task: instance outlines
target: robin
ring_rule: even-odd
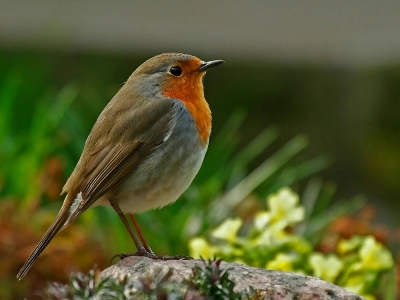
[[[136,255],[157,259],[162,257],[155,255],[147,243],[133,214],[164,206],[175,201],[189,186],[200,168],[208,146],[211,129],[211,111],[204,97],[202,78],[207,70],[221,64],[223,60],[217,60],[205,62],[194,56],[177,53],[166,53],[151,58],[137,68],[100,114],[87,139],[81,156],[74,170],[61,191],[67,195],[57,216],[17,275],[19,280],[24,277],[36,259],[59,231],[66,227],[91,206],[100,205],[111,206],[119,216],[133,240],[137,249]],[[125,214],[129,215],[137,233],[130,226]]]

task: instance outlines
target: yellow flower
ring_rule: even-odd
[[[332,254],[325,256],[320,253],[312,253],[309,258],[309,263],[313,270],[314,276],[322,279],[326,281],[333,282],[339,274],[343,267],[343,262],[336,257],[336,256]]]
[[[365,286],[365,282],[366,284],[365,278],[361,275],[351,275],[346,281],[346,282],[343,287],[347,290],[356,294],[367,298],[368,299],[376,299],[372,296],[373,298],[368,298],[365,296],[370,296],[372,295],[366,295],[364,294]]]
[[[259,231],[265,230],[263,229],[266,228],[270,222],[271,219],[270,214],[268,211],[261,211],[257,213],[256,214],[254,218],[254,227]]]
[[[299,222],[303,220],[305,215],[305,210],[303,206],[299,206],[299,196],[295,193],[288,187],[284,187],[276,193],[269,196],[267,200],[270,210],[270,222],[281,225],[279,227],[283,228],[289,225]]]
[[[305,212],[304,208],[299,203],[299,196],[289,188],[286,187],[281,189],[277,193],[270,195],[267,199],[267,203],[269,206],[270,210],[257,213],[254,219],[254,227],[260,234],[252,241],[257,245],[270,245],[283,243],[288,240],[288,235],[285,231],[286,227],[304,219]]]
[[[273,270],[277,270],[289,272],[287,271],[293,271],[293,264],[295,261],[295,256],[281,253],[277,254],[274,260],[270,261],[266,264],[266,269]]]
[[[189,240],[189,246],[188,244],[189,250],[189,255],[195,258],[199,258],[201,257],[205,259],[212,259],[216,253],[217,249],[209,244],[204,238],[202,238],[196,237]]]
[[[312,250],[312,246],[306,239],[299,236],[291,235],[290,234],[288,241],[292,250],[292,251],[296,251],[298,253],[303,254],[310,253]]]
[[[359,247],[362,243],[363,238],[359,236],[355,236],[348,240],[343,239],[341,240],[340,240],[337,246],[337,252],[341,254],[345,254],[354,250]]]
[[[364,239],[360,249],[359,254],[361,262],[356,265],[355,268],[357,270],[361,269],[366,270],[371,270],[375,271],[386,270],[393,266],[393,259],[391,254],[383,245],[376,241],[374,237],[369,236]]]
[[[237,233],[242,225],[243,221],[239,218],[235,218],[233,219],[228,219],[224,221],[224,222],[211,232],[211,234],[213,237],[225,240],[229,242],[235,242],[237,237]]]

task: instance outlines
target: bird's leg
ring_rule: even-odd
[[[134,242],[137,249],[137,252],[133,253],[123,253],[116,256],[119,256],[121,260],[122,259],[128,256],[143,256],[155,259],[159,258],[151,251],[151,249],[149,248],[151,252],[148,252],[148,251],[142,244],[139,240],[135,233],[130,226],[128,221],[125,216],[122,212],[118,204],[112,203],[111,204],[112,206],[124,224],[126,228],[131,236]]]
[[[147,242],[139,225],[134,215],[133,214],[129,214],[130,218],[131,218],[132,222],[135,227],[141,241],[141,243],[145,249],[148,253],[154,253]]]
[[[136,219],[134,215],[133,214],[129,214],[130,217],[133,223],[140,238],[143,246],[149,254],[150,252],[156,256],[155,258],[161,260],[188,260],[193,259],[190,257],[181,255],[173,256],[167,256],[155,255],[154,253],[148,244]]]
[[[130,253],[124,253],[118,254],[113,257],[111,261],[116,257],[119,257],[121,260],[129,256],[142,256],[147,257],[152,259],[165,260],[188,260],[193,258],[181,255],[173,256],[159,256],[155,255],[153,251],[152,251],[144,237],[144,236],[136,220],[132,214],[130,216],[135,227],[140,237],[140,240],[130,226],[128,221],[118,205],[119,204],[110,203],[124,224],[126,228],[131,236],[134,242],[138,252]]]

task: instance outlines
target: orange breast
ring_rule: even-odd
[[[177,99],[183,102],[183,103],[192,115],[196,123],[198,129],[198,133],[204,145],[208,143],[211,130],[211,112],[209,106],[204,97],[202,78],[202,74],[195,73],[190,75],[179,78],[171,78],[171,80],[163,86],[163,94],[168,97]]]

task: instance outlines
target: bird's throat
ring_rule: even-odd
[[[208,104],[204,98],[203,85],[201,79],[199,80],[187,80],[175,81],[174,84],[169,85],[165,85],[163,89],[163,94],[168,97],[182,101],[185,106],[194,118],[196,125],[198,129],[198,133],[201,140],[204,145],[208,144],[209,138],[211,131],[211,111]]]

